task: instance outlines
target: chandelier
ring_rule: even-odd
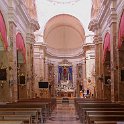
[[[81,0],[46,0],[53,3],[54,4],[73,4],[79,2]]]

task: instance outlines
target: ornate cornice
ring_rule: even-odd
[[[101,5],[98,13],[96,17],[97,18],[94,18],[91,20],[88,28],[89,28],[89,30],[94,32],[99,29],[100,29],[101,25],[103,26],[103,24],[106,20],[110,12],[110,10],[111,0],[102,0],[101,3]]]
[[[85,51],[95,49],[95,44],[93,43],[87,43],[83,45],[83,50]]]
[[[108,21],[111,26],[112,23],[116,23],[117,21],[117,16],[116,9],[116,5],[115,4],[116,0],[112,0],[111,6],[110,9],[110,13]]]
[[[23,1],[20,0],[17,4],[16,7],[15,12],[16,10],[15,15],[16,13],[16,19],[17,17],[17,12],[20,19],[22,23],[23,21],[23,26],[25,23],[25,27],[28,26],[28,29],[24,29],[30,31],[27,33],[33,33],[37,30],[41,28],[40,27],[38,21],[31,18],[28,10],[23,2]],[[18,21],[19,23],[19,20]]]
[[[8,10],[8,21],[13,22],[16,26],[17,22],[17,17],[16,12],[13,7],[9,7]]]
[[[81,46],[81,48],[71,49],[66,50],[66,51],[58,49],[50,48],[52,47],[47,46],[47,48],[46,53],[50,56],[56,57],[54,56],[61,58],[59,57],[64,58],[68,58],[69,56],[69,58],[81,56],[83,54],[83,50]]]

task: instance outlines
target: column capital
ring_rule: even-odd
[[[38,21],[34,19],[30,19],[30,26],[33,32],[35,32],[35,31],[40,29],[40,27]]]
[[[100,26],[97,19],[95,19],[95,18],[91,20],[88,27],[89,30],[94,32],[99,29]]]
[[[34,34],[30,33],[27,33],[26,36],[26,43],[30,44],[34,44],[35,40],[35,38]]]
[[[95,45],[101,44],[102,42],[102,37],[98,35],[95,35],[93,39],[95,39],[93,41]]]

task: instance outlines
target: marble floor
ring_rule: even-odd
[[[74,104],[69,104],[66,103],[62,104],[57,104],[57,105],[56,109],[52,112],[51,118],[50,116],[49,120],[47,120],[45,124],[81,124],[79,119],[77,115],[76,114]]]

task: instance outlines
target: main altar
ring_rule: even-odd
[[[68,60],[63,60],[60,64],[59,62],[58,71],[58,80],[57,95],[59,97],[74,97],[75,93],[74,87],[73,84],[73,71],[72,64],[67,61]]]

